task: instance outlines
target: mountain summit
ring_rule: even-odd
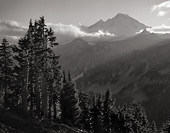
[[[101,20],[94,24],[88,27],[88,32],[98,32],[96,31],[101,30],[115,34],[117,36],[129,36],[133,35],[137,32],[138,32],[143,29],[147,29],[145,28],[149,27],[143,24],[126,14],[118,13],[114,18],[110,19],[109,19],[106,21]]]

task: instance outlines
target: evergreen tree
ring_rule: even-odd
[[[14,89],[13,98],[14,96],[13,100],[13,104],[17,110],[18,109],[21,108],[22,100],[22,89],[21,88],[23,87],[21,81],[22,80],[20,76],[20,71],[21,73],[20,67],[17,65],[15,65],[14,70],[15,80],[14,78],[13,83],[11,87],[12,88]],[[15,55],[14,58],[15,60]]]
[[[58,61],[59,56],[55,56],[55,54],[52,54],[50,58],[51,62],[50,63],[50,67],[48,69],[48,80],[49,96],[49,100],[48,104],[49,110],[48,109],[49,114],[49,118],[51,119],[53,115],[53,119],[56,120],[57,112],[57,107],[59,104],[59,97],[61,89],[61,79],[62,77],[61,72],[61,68]],[[52,111],[53,113],[52,115]]]
[[[54,112],[53,117],[55,121],[57,114],[57,107],[59,108],[60,103],[59,102],[61,89],[62,87],[62,81],[61,66],[59,64],[58,60],[58,56],[57,59],[54,59],[52,65],[53,63],[52,67],[53,65],[53,72],[54,78],[53,76],[54,80],[53,85],[53,91],[54,89],[52,97],[53,101],[52,99],[53,103],[53,110]]]
[[[113,104],[113,100],[112,102],[110,95],[110,91],[108,91],[110,90],[106,91],[105,95],[104,99],[105,97],[104,102],[104,112],[103,110],[104,114],[103,117],[104,115],[103,121],[104,119],[103,123],[104,125],[103,124],[104,128],[104,132],[106,133],[110,133],[111,131],[111,125],[112,127],[111,122],[111,108],[114,108],[111,106],[115,106]]]
[[[63,122],[67,124],[72,126],[76,126],[78,120],[80,115],[80,110],[81,112],[79,105],[79,103],[78,92],[77,92],[75,84],[71,78],[70,73],[69,71],[68,75],[68,79],[66,82],[65,73],[63,76],[63,87],[61,91],[60,101],[61,107],[61,111],[62,115],[61,117]]]
[[[39,21],[35,21],[33,26],[31,19],[30,21],[29,28],[25,36],[19,40],[18,57],[16,57],[20,65],[21,70],[20,74],[22,85],[25,87],[21,88],[22,92],[22,99],[23,107],[25,111],[29,108],[30,112],[33,113],[35,112],[38,117],[40,117],[40,113],[42,109],[42,113],[47,119],[48,113],[48,100],[52,99],[47,97],[49,96],[48,89],[50,88],[48,79],[50,79],[50,74],[48,70],[48,69],[53,67],[50,65],[54,65],[54,63],[49,62],[55,58],[55,62],[58,62],[58,57],[54,57],[53,53],[51,49],[54,46],[58,44],[56,43],[55,42],[56,38],[54,35],[54,33],[50,27],[49,30],[45,24],[45,22],[44,17],[40,17]],[[55,71],[60,68],[56,66]],[[53,86],[51,88],[53,91]],[[50,107],[51,105],[52,101],[51,103],[50,101]],[[42,107],[41,105],[42,102]]]
[[[52,29],[48,29],[46,25],[45,26],[45,21],[44,17],[40,17],[36,25],[36,33],[37,37],[36,37],[38,41],[37,41],[40,46],[39,48],[42,48],[39,51],[41,57],[42,75],[42,105],[42,109],[44,117],[47,118],[48,116],[48,87],[47,83],[48,75],[48,68],[49,62],[48,64],[50,54],[52,53],[52,50],[49,48],[52,47],[58,44],[54,41],[56,41],[56,36],[55,38],[54,33]]]
[[[153,120],[150,124],[150,126],[148,128],[148,132],[151,133],[157,133],[158,132],[157,129],[156,124]]]
[[[163,126],[162,130],[167,133],[170,133],[170,118],[169,116],[166,122]]]
[[[32,22],[32,20],[30,20],[29,27],[27,34],[27,38],[28,38],[30,45],[29,43],[29,47],[28,50],[29,48],[28,58],[29,66],[29,70],[28,70],[29,72],[28,81],[29,79],[28,83],[29,81],[28,87],[29,95],[30,111],[33,112],[34,106],[34,101],[35,99],[34,88],[35,90],[34,86],[35,74],[34,67],[35,69],[34,58],[35,55],[34,54],[34,49],[33,38],[32,38],[34,30]]]
[[[129,108],[129,114],[133,117],[131,118],[132,128],[135,133],[136,132],[146,132],[148,129],[149,123],[145,112],[141,105],[135,104],[131,104],[131,106]]]
[[[119,131],[119,119],[118,115],[119,117],[118,113],[119,111],[116,107],[112,109],[110,113],[111,121],[112,129],[111,127],[112,132],[116,132]]]
[[[35,63],[36,48],[35,39],[35,26],[33,26],[32,22],[30,19],[29,28],[25,36],[19,40],[18,45],[19,43],[18,51],[17,49],[18,55],[19,56],[16,56],[17,61],[19,62],[20,68],[20,81],[22,85],[22,89],[21,87],[22,93],[22,102],[24,111],[27,112],[29,106],[29,109],[32,114],[33,113],[35,98],[35,74],[37,73],[36,68],[37,67]]]
[[[29,52],[30,48],[29,50],[30,41],[28,37],[29,36],[25,36],[25,37],[20,39],[18,43],[19,45],[18,52],[18,56],[16,56],[16,58],[19,63],[20,69],[20,73],[19,71],[20,79],[19,77],[20,81],[19,81],[21,84],[22,88],[20,88],[22,93],[22,105],[24,112],[27,112],[28,110],[28,94],[29,78],[30,69],[29,62]]]
[[[79,98],[80,104],[79,104],[81,109],[80,122],[79,120],[80,126],[81,129],[85,129],[86,131],[90,131],[91,122],[90,119],[91,121],[90,112],[90,106],[89,95],[87,93],[83,92],[79,92]]]
[[[128,109],[127,105],[124,105],[123,107],[119,109],[118,114],[118,127],[119,127],[117,131],[123,133],[125,132],[126,133],[131,131],[131,127],[129,127],[129,122],[128,124],[129,120],[130,117],[129,116]]]
[[[102,105],[101,96],[100,93],[97,100],[95,100],[95,96],[93,97],[93,101],[92,106],[90,111],[91,117],[91,132],[94,133],[98,133],[103,132],[103,112]]]
[[[15,99],[11,99],[13,95],[14,89],[13,91],[11,87],[9,86],[14,83],[11,82],[15,79],[14,78],[13,72],[14,64],[12,54],[12,49],[8,41],[4,38],[2,41],[2,44],[0,46],[0,86],[1,86],[0,90],[0,94],[1,96],[4,95],[4,107],[10,107],[10,105],[14,106],[13,105],[11,102]]]
[[[99,94],[96,104],[97,108],[97,113],[96,111],[97,115],[97,124],[96,122],[97,126],[96,127],[98,131],[96,132],[101,133],[103,132],[103,102],[101,98],[101,94]]]
[[[93,133],[95,133],[97,130],[97,126],[96,125],[98,118],[98,116],[96,112],[97,112],[97,109],[95,96],[93,96],[92,106],[90,110],[90,113],[91,117],[90,115],[91,119],[91,128],[90,132]]]

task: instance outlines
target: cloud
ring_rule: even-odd
[[[152,7],[152,11],[159,10],[163,9],[170,8],[170,1],[165,1],[167,2],[163,2],[157,5],[155,5]]]
[[[99,30],[96,32],[86,32],[88,31],[84,30],[84,26],[81,25],[77,26],[71,25],[67,25],[60,23],[58,24],[48,23],[47,26],[51,27],[54,31],[57,38],[57,41],[61,44],[69,42],[74,39],[77,38],[82,38],[88,41],[91,40],[95,40],[106,39],[114,37],[115,35],[111,33],[102,31],[103,30]]]
[[[161,16],[159,17],[164,16],[169,12],[170,12],[170,0],[168,0],[168,1],[160,3],[160,4],[155,5],[151,8],[151,12],[157,12],[157,16]]]
[[[0,35],[16,36],[23,36],[24,33],[25,35],[27,28],[23,26],[19,23],[15,21],[0,21]]]
[[[50,27],[52,27],[52,28],[56,34],[60,34],[76,37],[95,37],[110,36],[115,36],[115,35],[108,32],[104,32],[101,30],[97,31],[99,32],[88,33],[82,30],[80,29],[82,28],[72,25],[66,25],[61,23],[57,24],[48,23],[47,25]]]
[[[164,15],[168,13],[168,12],[160,10],[157,14],[157,16],[166,16]]]
[[[23,26],[19,23],[15,21],[0,21],[0,37],[1,41],[3,37],[4,39],[4,37],[8,39],[10,42],[15,43],[17,42],[20,37],[21,37],[26,33],[27,29],[27,28]]]
[[[69,41],[73,39],[78,37],[93,38],[109,37],[113,37],[115,35],[108,32],[104,32],[101,30],[100,30],[97,32],[89,33],[83,30],[80,25],[78,26],[70,25],[66,25],[61,23],[57,24],[51,23],[47,23],[47,26],[52,28],[54,31],[58,42],[63,42],[68,40]],[[15,21],[0,21],[0,38],[2,41],[2,38],[6,37],[9,42],[16,43],[18,42],[19,38],[23,37],[27,31],[27,27],[26,27],[19,23]]]
[[[149,28],[147,28],[147,32],[148,31],[151,33],[163,34],[170,33],[170,26],[167,26],[163,24],[163,25],[155,27]]]

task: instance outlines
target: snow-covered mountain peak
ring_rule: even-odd
[[[108,20],[104,22],[103,20],[100,20],[96,23],[88,27],[89,32],[95,32],[99,30],[101,30],[111,33],[115,34],[117,37],[120,36],[129,36],[134,35],[141,30],[145,29],[146,27],[147,29],[147,26],[143,24],[126,14],[118,13],[116,16],[111,19],[108,19]]]

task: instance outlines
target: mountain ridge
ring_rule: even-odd
[[[170,60],[169,62],[170,54],[170,46],[169,44],[170,40],[165,40],[155,45],[150,47],[143,50],[134,51],[131,53],[120,58],[99,65],[94,68],[89,70],[81,77],[77,81],[77,87],[82,90],[89,91],[100,92],[104,92],[108,88],[111,90],[118,102],[118,104],[123,104],[127,103],[136,102],[142,104],[145,108],[150,120],[155,120],[158,124],[159,128],[161,123],[161,122],[165,121],[166,118],[169,114],[170,109],[165,106],[170,104],[170,97],[169,99],[170,92],[169,88],[170,84],[169,80],[170,78]],[[158,117],[160,112],[164,112],[159,119]]]
[[[141,33],[123,40],[119,40],[115,41],[113,38],[113,40],[103,41],[99,41],[92,45],[83,39],[81,38],[76,39],[69,43],[65,45],[59,45],[61,46],[55,48],[54,51],[56,54],[61,55],[60,61],[63,68],[64,69],[68,70],[68,69],[72,70],[73,77],[75,77],[82,73],[85,70],[90,69],[102,63],[119,58],[120,57],[136,50],[141,50],[145,48],[149,47],[158,43],[164,39],[153,33],[149,34]]]
[[[92,32],[98,32],[96,31],[100,30],[111,33],[115,34],[117,36],[125,36],[123,35],[131,36],[143,29],[147,28],[149,27],[141,23],[135,19],[126,14],[119,13],[114,17],[105,21],[102,20],[102,19],[92,25],[88,27],[87,28],[86,30],[91,33]]]

